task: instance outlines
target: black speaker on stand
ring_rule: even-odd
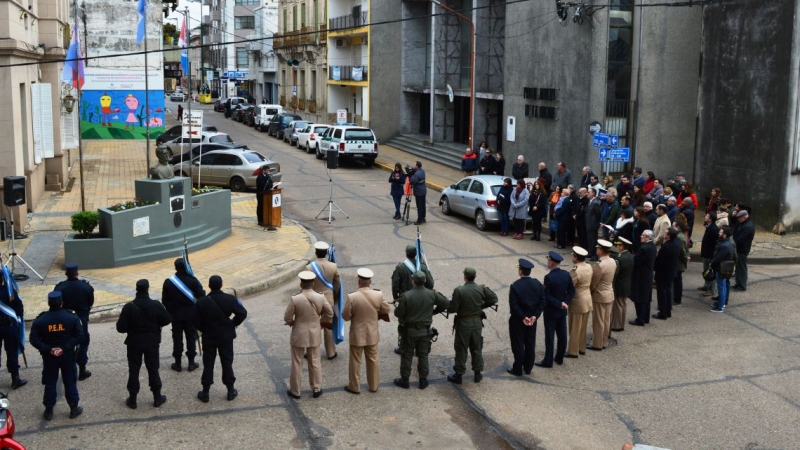
[[[327,162],[326,167],[328,169],[338,169],[339,160],[339,156],[338,151],[332,150],[326,151],[326,158]]]
[[[4,204],[9,207],[10,218],[11,252],[9,256],[9,262],[11,265],[11,273],[15,280],[22,281],[27,280],[29,276],[22,274],[14,274],[15,266],[15,262],[18,261],[33,272],[40,280],[45,279],[37,272],[20,256],[16,253],[15,248],[14,212],[13,208],[17,206],[24,205],[26,201],[25,188],[26,177],[20,176],[8,176],[4,178]]]
[[[330,192],[329,200],[326,206],[320,211],[316,217],[318,220],[327,210],[328,222],[329,223],[336,219],[333,216],[334,211],[338,211],[345,215],[349,220],[349,216],[333,201],[333,184],[332,177],[330,173],[330,169],[338,169],[339,155],[337,149],[329,149],[326,153],[326,168],[328,172]]]

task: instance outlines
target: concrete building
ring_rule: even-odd
[[[250,61],[250,50],[246,39],[254,34],[256,27],[256,8],[259,8],[264,0],[204,0],[203,4],[209,7],[209,14],[203,17],[203,21],[209,25],[208,30],[207,44],[211,45],[208,67],[212,67],[216,74],[211,84],[212,89],[218,91],[220,97],[241,96],[247,97],[252,94],[256,84],[254,79],[249,75]]]
[[[269,0],[254,10],[255,14],[255,33],[247,36],[248,41],[247,46],[250,53],[249,78],[251,82],[251,91],[259,103],[276,104],[278,100],[278,82],[277,78],[278,60],[277,56],[273,49],[273,35],[278,32],[278,5],[277,0]]]
[[[70,41],[69,6],[67,0],[32,0],[23,4],[5,1],[0,8],[0,86],[6,111],[0,123],[0,138],[4,143],[0,152],[0,177],[21,176],[26,180],[25,205],[13,208],[16,231],[22,230],[27,223],[27,211],[31,212],[47,189],[59,190],[66,184],[69,150],[77,147],[76,121],[72,120],[77,113],[67,114],[61,103],[62,94],[61,79],[63,62]],[[8,220],[8,208],[3,208],[2,217]]]

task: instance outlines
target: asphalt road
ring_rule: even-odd
[[[394,387],[391,380],[398,376],[399,358],[391,352],[396,342],[396,324],[381,324],[381,386],[378,393],[346,394],[348,348],[341,345],[338,359],[322,361],[324,396],[314,400],[305,378],[301,401],[286,396],[289,372],[289,330],[281,321],[289,294],[298,291],[294,282],[244,301],[249,314],[235,341],[238,399],[227,403],[218,370],[209,405],[195,399],[201,371],[176,373],[169,369],[171,346],[169,330],[163,332],[162,375],[168,402],[158,410],[151,407],[143,369],[139,408],[134,412],[124,407],[126,370],[124,336],[115,333],[113,322],[91,324],[90,379],[79,383],[85,414],[70,421],[63,398],[56,409],[56,418],[48,423],[41,420],[40,358],[27,351],[31,367],[22,373],[31,383],[10,395],[19,440],[30,448],[325,448],[490,448],[619,449],[626,441],[676,449],[703,448],[738,449],[797,448],[800,441],[800,388],[797,383],[800,366],[798,267],[751,266],[749,291],[733,295],[725,314],[713,314],[695,287],[701,284],[699,264],[692,264],[684,278],[685,302],[674,310],[672,319],[614,334],[615,346],[550,369],[535,368],[531,376],[518,379],[504,373],[511,359],[507,328],[509,286],[516,278],[516,259],[523,256],[535,261],[534,277],[544,277],[544,256],[553,247],[547,242],[514,241],[493,231],[479,233],[468,219],[442,216],[436,209],[437,192],[429,192],[428,223],[421,227],[424,245],[438,289],[448,296],[462,281],[461,270],[467,265],[478,269],[478,281],[495,290],[501,300],[498,313],[490,311],[484,332],[486,369],[483,383],[455,386],[444,381],[453,363],[451,324],[439,315],[434,321],[441,334],[431,353],[431,387],[421,392],[414,372],[410,391]],[[390,276],[395,265],[403,259],[404,246],[413,242],[417,228],[394,221],[386,172],[352,164],[327,173],[321,161],[262,133],[228,120],[208,109],[205,120],[281,163],[284,180],[284,214],[308,227],[320,240],[335,241],[343,280],[348,291],[355,290],[355,270],[367,266],[375,272],[374,286],[390,294]],[[328,203],[329,179],[333,180],[333,199],[350,217],[337,212],[332,223],[314,218]],[[544,353],[540,326],[536,360]]]

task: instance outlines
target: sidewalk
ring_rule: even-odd
[[[277,232],[263,231],[254,220],[256,201],[254,193],[232,193],[232,234],[212,247],[190,253],[189,258],[196,275],[204,286],[211,275],[221,275],[226,290],[235,289],[239,296],[251,295],[280,284],[294,277],[312,256],[314,237],[296,223],[285,220]],[[18,282],[27,317],[30,321],[47,308],[47,295],[59,281],[65,279],[63,239],[71,230],[71,215],[80,210],[80,183],[78,162],[74,161],[70,176],[76,179],[68,191],[46,192],[33,213],[29,213],[29,227],[25,232],[28,238],[16,240],[16,252],[45,279],[40,280],[20,263],[16,263],[15,273],[30,276],[28,280]],[[134,181],[145,177],[147,166],[144,142],[122,141],[83,141],[86,210],[92,210],[135,198]],[[94,270],[79,270],[79,276],[89,281],[95,289],[94,313],[109,312],[134,298],[135,282],[143,277],[150,280],[152,298],[159,298],[163,281],[174,273],[173,262],[180,254],[167,259],[117,268]],[[151,155],[151,164],[155,164],[155,157]]]
[[[800,233],[788,233],[783,236],[777,235],[767,230],[761,230],[757,228],[751,251],[748,260],[748,264],[800,264]],[[463,178],[463,174],[459,171],[435,162],[412,155],[383,143],[380,148],[380,155],[376,161],[376,165],[388,171],[393,171],[395,163],[399,162],[404,166],[412,163],[419,158],[422,162],[426,175],[428,187],[439,192]],[[694,261],[702,261],[700,254],[700,245],[705,229],[702,222],[703,216],[697,213],[692,235],[695,244],[691,251],[691,255]]]

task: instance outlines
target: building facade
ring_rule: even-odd
[[[255,34],[248,36],[247,46],[250,53],[249,78],[251,82],[250,89],[257,101],[266,104],[278,104],[278,83],[277,79],[278,59],[273,47],[273,35],[278,32],[278,5],[276,0],[271,0],[255,9]]]

